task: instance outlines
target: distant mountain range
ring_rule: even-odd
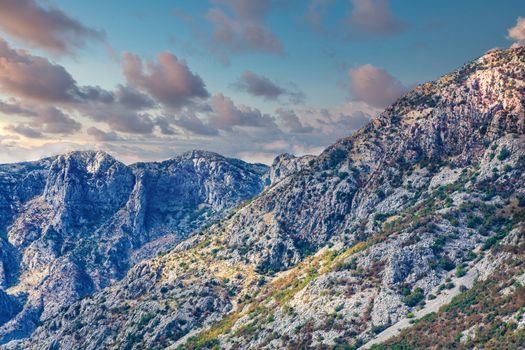
[[[76,152],[31,163],[0,166],[0,305],[1,339],[4,349],[336,349],[518,348],[525,338],[525,175],[525,47],[503,50],[495,50],[445,76],[411,90],[360,131],[333,144],[317,157],[281,155],[271,167],[250,164],[205,152],[191,152],[166,162],[125,165],[100,152]]]

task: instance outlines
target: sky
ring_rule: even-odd
[[[271,163],[275,156],[286,152],[298,155],[317,154],[336,140],[350,135],[415,85],[438,78],[493,49],[525,44],[525,1],[519,0],[248,0],[152,1],[0,0],[0,163],[32,160],[73,150],[100,149],[127,163],[167,159],[188,150],[203,149],[252,162]]]

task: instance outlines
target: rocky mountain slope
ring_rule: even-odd
[[[28,335],[39,321],[48,319],[64,306],[120,280],[132,265],[176,244],[196,230],[218,219],[230,208],[252,197],[263,190],[267,166],[249,164],[208,152],[194,151],[166,161],[157,163],[140,163],[126,166],[104,152],[72,152],[61,156],[30,163],[0,165],[0,306],[0,342]]]
[[[269,173],[277,181],[255,198],[238,207],[228,217],[182,242],[165,254],[137,263],[120,282],[64,308],[41,324],[29,339],[6,344],[7,349],[207,349],[358,348],[388,327],[413,315],[444,293],[467,274],[481,275],[472,290],[480,287],[492,272],[512,265],[508,259],[519,259],[522,233],[525,186],[525,47],[506,50],[496,50],[435,81],[419,86],[404,96],[359,132],[336,143],[314,158],[281,157]],[[518,280],[524,268],[517,263],[505,278]],[[522,290],[517,287],[508,291],[509,295]],[[466,321],[457,329],[472,325]]]
[[[429,313],[419,319],[411,320],[412,327],[402,331],[400,335],[379,344],[373,345],[371,349],[435,349],[442,348],[465,349],[522,349],[525,342],[525,327],[523,315],[525,308],[525,272],[524,268],[525,230],[523,223],[525,216],[525,210],[521,209],[520,213],[515,217],[515,221],[521,221],[520,225],[475,264],[472,270],[478,275],[478,279],[473,288],[457,296],[449,303],[434,312]]]

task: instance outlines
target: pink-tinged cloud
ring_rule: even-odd
[[[78,89],[75,81],[69,73],[62,66],[57,65],[42,57],[34,56],[23,50],[16,50],[11,48],[6,41],[0,38],[0,91],[4,93],[40,101],[51,102],[72,102],[78,93]]]
[[[220,0],[214,2],[224,7],[216,7],[209,10],[206,16],[213,26],[214,49],[219,51],[240,52],[246,52],[250,51],[283,54],[282,43],[278,38],[270,29],[265,22],[266,17],[271,10],[273,3],[269,0],[254,0],[250,1],[240,0]],[[222,52],[226,54],[229,52]]]
[[[507,34],[508,39],[515,41],[515,46],[524,46],[525,44],[525,18],[521,17],[517,17],[517,21],[515,26],[508,29],[508,36]]]
[[[210,121],[216,128],[224,130],[231,130],[234,126],[247,127],[255,127],[278,128],[273,117],[262,113],[257,109],[242,105],[236,106],[230,98],[220,93],[217,93],[211,99],[210,104],[212,111],[210,114]]]
[[[367,64],[354,69],[350,69],[348,73],[350,81],[350,91],[352,95],[356,100],[365,102],[371,106],[380,108],[385,107],[397,100],[407,89],[400,81],[383,69],[374,66],[370,64]]]
[[[352,34],[361,34],[371,36],[379,36],[396,34],[404,30],[408,27],[407,23],[394,17],[389,8],[389,0],[351,0],[353,8],[348,20],[348,22],[352,30]]]
[[[123,57],[123,66],[124,74],[130,85],[147,93],[159,102],[166,106],[178,109],[196,102],[197,100],[209,97],[209,93],[201,77],[191,72],[187,65],[185,60],[180,60],[174,55],[168,52],[157,54],[157,61],[144,61],[136,55],[129,53],[125,53]]]
[[[45,58],[32,55],[26,51],[12,49],[5,40],[0,39],[0,92],[37,105],[52,104],[69,111],[78,112],[94,120],[107,123],[110,127],[117,131],[135,134],[151,134],[155,125],[151,117],[142,111],[156,107],[155,101],[147,94],[134,87],[120,84],[115,91],[109,91],[96,86],[78,86],[76,82],[64,67],[53,63]],[[129,75],[144,88],[156,94],[160,98],[169,102],[169,97],[176,97],[177,103],[189,100],[192,94],[198,94],[207,96],[207,91],[202,89],[204,85],[198,76],[193,76],[182,62],[178,68],[170,65],[164,70],[150,65],[153,72],[151,76],[141,75],[137,71],[133,72],[136,76]],[[154,81],[164,73],[164,81]],[[169,90],[171,85],[170,93],[162,95],[163,89]],[[66,123],[67,127],[76,127],[76,124]]]
[[[102,32],[92,29],[75,20],[59,9],[51,6],[43,7],[38,4],[33,0],[2,0],[0,3],[0,29],[11,36],[25,41],[31,45],[56,53],[71,53],[76,49],[85,45],[88,40],[103,40],[104,36]]]

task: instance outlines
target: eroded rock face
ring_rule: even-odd
[[[42,197],[43,201],[48,204],[53,215],[51,219],[54,229],[65,234],[75,234],[84,228],[105,220],[114,215],[127,201],[133,188],[135,180],[131,169],[105,153],[87,151],[59,156],[51,165]]]
[[[0,325],[3,324],[9,320],[20,311],[20,306],[16,300],[11,296],[6,293],[0,289]]]
[[[270,185],[260,196],[246,203],[224,220],[182,242],[166,254],[141,262],[129,271],[122,281],[76,303],[42,324],[28,341],[7,345],[38,349],[47,347],[129,349],[179,347],[185,349],[219,346],[226,349],[268,349],[312,347],[329,348],[344,344],[355,346],[421,307],[431,293],[438,293],[464,270],[484,266],[481,251],[489,252],[506,233],[519,231],[522,219],[519,215],[525,193],[525,48],[493,51],[457,71],[412,90],[359,132],[330,146],[319,156],[311,159],[283,156],[277,159],[269,173]],[[133,207],[137,207],[148,191],[134,185]],[[137,215],[125,222],[146,222],[148,215]]]
[[[284,153],[276,157],[268,170],[268,176],[266,180],[266,185],[268,186],[272,185],[285,178],[293,174],[298,173],[302,170],[307,168],[315,161],[315,157],[310,155],[299,157],[286,153]]]
[[[52,157],[35,162],[30,162],[0,165],[0,236],[5,238],[8,227],[12,222],[16,214],[20,211],[22,206],[29,200],[42,193],[45,186],[48,169],[54,159]]]
[[[208,152],[196,151],[159,163],[141,163],[127,166],[104,152],[86,151],[70,153],[32,163],[0,165],[0,230],[0,294],[4,307],[1,316],[0,338],[3,342],[28,335],[38,322],[54,316],[65,306],[122,278],[132,265],[174,245],[197,229],[222,216],[227,210],[256,195],[264,188],[263,178],[267,168],[262,165],[254,165]]]

